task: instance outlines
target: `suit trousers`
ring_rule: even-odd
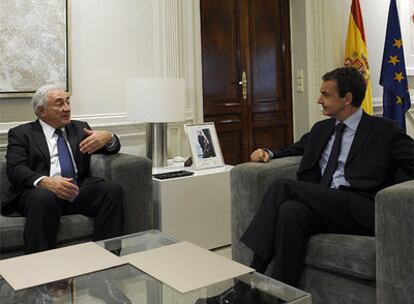
[[[26,217],[26,221],[24,231],[24,237],[25,253],[31,253],[51,249],[56,247],[56,240],[59,227],[60,218],[62,215],[81,214],[94,218],[94,233],[93,240],[95,241],[119,236],[122,232],[124,215],[123,210],[123,191],[120,186],[110,181],[98,180],[94,179],[92,183],[87,181],[80,185],[78,196],[71,202],[59,198],[50,190],[39,188],[28,189],[21,194],[18,203],[18,210]]]
[[[303,261],[305,256],[307,242],[310,236],[317,233],[333,233],[363,235],[374,235],[374,228],[360,223],[353,218],[349,208],[351,200],[358,200],[358,204],[373,203],[372,199],[352,192],[346,189],[341,190],[329,188],[314,183],[284,179],[277,179],[269,187],[264,197],[261,205],[245,233],[241,236],[241,241],[267,264],[274,260],[274,266],[271,277],[296,287],[303,268]],[[374,213],[364,216],[374,218]]]

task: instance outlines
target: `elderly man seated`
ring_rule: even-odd
[[[60,217],[67,214],[82,214],[94,218],[94,241],[118,236],[122,232],[123,220],[123,192],[121,187],[115,183],[98,178],[89,176],[91,153],[115,154],[120,150],[120,142],[116,135],[104,130],[93,131],[86,122],[71,120],[71,109],[70,98],[66,92],[57,86],[47,85],[38,89],[34,95],[32,101],[33,108],[38,120],[18,126],[9,130],[7,153],[7,173],[11,186],[2,202],[2,212],[6,213],[16,209],[26,217],[24,235],[25,253],[31,253],[54,248],[56,244],[56,238],[59,225]]]

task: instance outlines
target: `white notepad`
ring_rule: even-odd
[[[0,273],[3,277],[11,286],[14,290],[18,290],[32,287],[64,279],[126,264],[126,262],[93,242],[88,242],[82,244],[64,247],[32,254],[21,256],[0,261]]]
[[[121,258],[160,281],[182,293],[201,288],[254,271],[253,269],[216,254],[208,250],[188,242],[178,243],[150,250],[123,256]]]

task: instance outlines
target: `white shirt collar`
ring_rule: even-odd
[[[342,122],[345,123],[347,127],[351,129],[352,131],[356,131],[357,128],[362,117],[363,110],[360,108],[345,120]],[[336,124],[340,123],[339,119],[338,121],[337,119]]]
[[[39,122],[41,126],[46,137],[51,139],[55,135],[55,131],[57,129],[53,127],[43,121],[44,120],[39,119]],[[65,133],[65,127],[61,128],[62,132]]]

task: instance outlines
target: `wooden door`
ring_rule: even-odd
[[[289,4],[289,0],[201,0],[202,65],[203,69],[203,99],[204,121],[214,121],[226,164],[235,164],[248,161],[250,153],[258,147],[279,148],[292,142],[292,117]],[[243,94],[243,79],[246,79],[246,95]]]

